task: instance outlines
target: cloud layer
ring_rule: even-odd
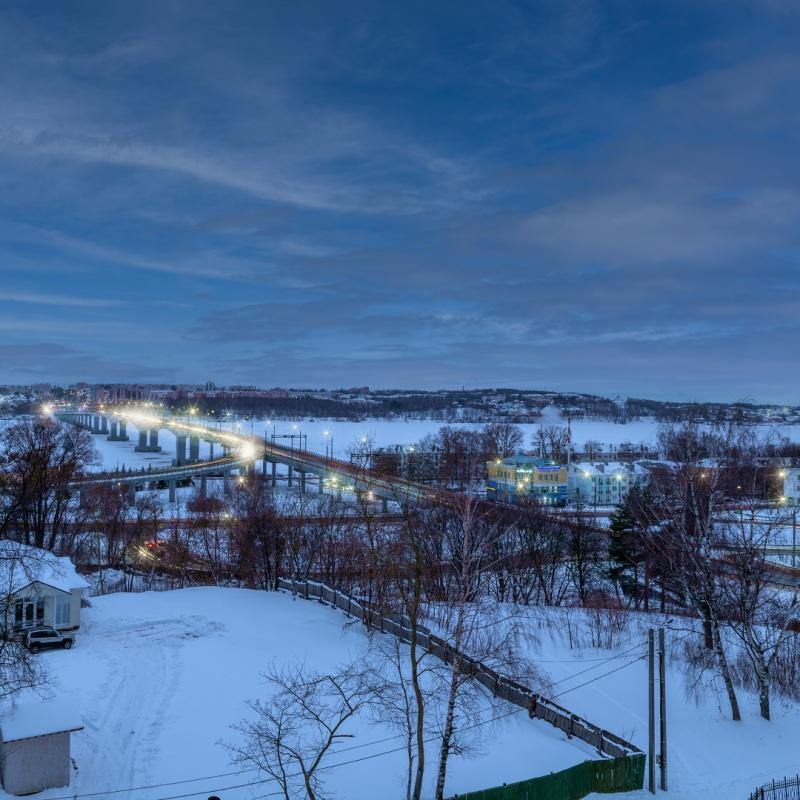
[[[455,386],[516,385],[688,399],[797,400],[793,345],[800,332],[800,164],[797,160],[800,16],[784,3],[677,2],[664,5],[573,0],[537,9],[511,2],[447,6],[366,2],[346,5],[236,3],[187,9],[159,2],[31,12],[26,4],[5,4],[0,12],[0,297],[0,382],[99,380],[230,381],[293,385]]]

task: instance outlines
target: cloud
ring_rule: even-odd
[[[7,291],[0,289],[0,301],[39,305],[46,305],[85,308],[96,308],[120,306],[123,301],[110,299],[93,298],[31,292]]]

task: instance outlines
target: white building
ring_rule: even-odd
[[[71,776],[70,733],[84,729],[80,715],[64,701],[46,701],[38,700],[14,705],[0,714],[0,774],[5,791],[14,795],[26,795],[69,785]]]
[[[12,541],[0,541],[0,601],[1,605],[0,628],[9,631],[18,631],[33,627],[48,626],[61,630],[74,630],[80,627],[80,610],[82,597],[89,584],[75,572],[75,568],[69,558],[56,556],[52,553]]]
[[[571,502],[587,506],[613,506],[623,500],[634,486],[644,486],[649,478],[649,470],[640,463],[590,462],[576,462],[569,465],[568,472],[568,497]]]
[[[786,503],[792,505],[796,505],[800,504],[800,468],[795,467],[793,468],[786,468],[782,470],[783,478],[783,489],[782,494],[786,499]]]

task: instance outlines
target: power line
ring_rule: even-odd
[[[319,771],[325,771],[369,760],[407,749],[403,746],[328,765],[319,768]],[[639,656],[624,664],[583,683],[555,695],[550,699],[554,699],[568,693],[600,680],[646,658],[645,655]],[[496,715],[488,719],[457,728],[459,732],[470,730],[489,724],[522,712],[527,710],[520,707],[500,715]],[[232,789],[258,785],[276,780],[275,777],[233,786],[215,788],[207,791],[219,792]],[[202,794],[203,792],[167,796],[158,798],[156,800],[182,800]],[[282,794],[282,792],[272,792],[258,797],[256,800]],[[438,740],[440,736],[432,736],[424,740],[424,744]],[[292,773],[286,777],[292,778],[302,776],[302,773]]]
[[[91,798],[137,791],[163,788],[218,778],[240,775],[259,770],[258,766],[248,768],[221,773],[160,783],[85,793],[77,793],[50,798],[50,800],[78,800],[82,798]],[[338,749],[330,753],[339,754],[372,746],[403,737],[406,734],[402,733]],[[256,785],[265,781],[257,781],[252,783],[241,784],[235,787],[225,787],[182,795],[176,797],[188,797],[206,793],[206,791],[222,791],[232,788],[240,788],[250,785]],[[491,717],[491,718],[461,729],[466,730],[472,727],[490,723],[509,714]],[[338,765],[329,765],[319,769],[329,769]],[[439,737],[433,737],[425,741],[432,741]],[[384,752],[389,753],[397,751],[393,749]],[[513,714],[522,709],[514,709]],[[385,753],[377,753],[376,757]],[[158,800],[166,800],[165,797]]]
[[[639,661],[646,659],[647,654],[636,657],[627,663],[583,683],[565,690],[555,695],[550,699],[554,699],[573,691],[595,682],[605,677],[621,670]]]
[[[50,800],[77,800],[81,798],[91,798],[164,788],[219,778],[236,776],[259,770],[258,766],[243,769],[209,775],[166,782],[94,792],[65,795],[53,798]],[[598,668],[604,664],[621,658],[641,646],[642,642],[639,642],[621,653],[602,659],[592,666],[545,685],[544,689],[563,683]],[[178,800],[211,792],[217,792],[260,784],[275,779],[266,779],[248,783],[240,784],[162,798],[157,800]],[[617,668],[550,697],[554,699],[569,692],[590,684],[641,660],[647,656],[640,656]],[[337,749],[335,753],[343,753],[372,746],[400,738],[406,734],[395,735],[343,748]],[[319,769],[325,770],[392,753],[406,748],[403,746],[338,764],[328,765]],[[518,708],[499,716],[495,716],[459,729],[469,730],[510,716],[525,709]],[[439,736],[434,736],[424,741],[427,743],[436,740]],[[262,795],[267,798],[272,795]]]
[[[243,788],[277,781],[274,777],[232,786],[222,787],[190,793],[160,797],[155,800],[183,800],[208,792],[220,792],[238,788]],[[319,767],[317,771],[325,771],[369,760],[393,753],[405,750],[407,746],[402,746],[344,761]],[[473,729],[505,718],[524,711],[524,708],[516,708],[501,715],[492,716],[491,718],[458,728],[459,732]],[[439,740],[440,736],[436,735],[425,739],[424,744]],[[303,772],[290,773],[287,778],[301,777]],[[283,792],[277,792],[260,796],[265,797],[274,796]],[[365,743],[362,747],[373,743]]]
[[[626,650],[616,655],[600,660],[592,666],[578,672],[566,676],[558,680],[546,684],[539,690],[550,688],[598,668],[604,664],[624,657],[646,643],[642,641],[637,643]],[[523,679],[530,676],[509,676]],[[560,663],[570,663],[568,662],[557,662]],[[539,663],[548,663],[546,662],[536,662]]]

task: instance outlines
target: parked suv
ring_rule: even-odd
[[[73,634],[60,632],[52,628],[43,627],[26,631],[23,635],[23,642],[28,649],[33,653],[39,652],[41,649],[50,648],[59,648],[68,649],[72,647],[75,638]]]

